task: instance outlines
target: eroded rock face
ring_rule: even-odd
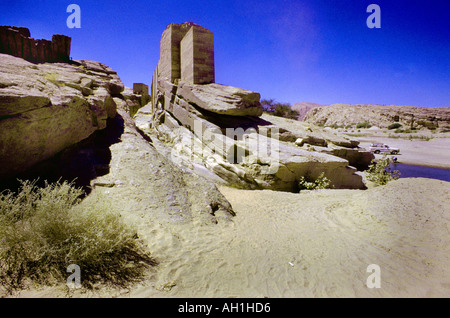
[[[333,105],[317,107],[310,110],[306,113],[304,120],[311,123],[329,126],[337,125],[342,126],[352,125],[353,126],[359,123],[367,122],[374,126],[381,128],[385,128],[394,123],[398,123],[407,129],[412,125],[417,128],[426,127],[427,124],[446,129],[450,128],[450,107],[424,107],[406,106],[384,105],[361,105],[333,104]]]
[[[262,108],[260,104],[260,94],[258,93],[234,87],[222,85],[214,83],[202,85],[191,84],[180,81],[177,86],[177,90],[176,94],[182,96],[184,100],[193,105],[200,107],[201,109],[222,115],[241,116],[258,116],[262,115]]]
[[[251,189],[263,188],[286,191],[298,191],[298,182],[302,176],[314,181],[323,171],[335,188],[364,188],[362,178],[356,174],[356,168],[349,166],[349,160],[328,153],[304,149],[296,145],[295,141],[302,139],[304,144],[319,145],[324,148],[333,145],[347,149],[357,148],[358,142],[336,135],[331,135],[317,129],[315,132],[288,127],[276,122],[270,117],[263,117],[258,93],[238,88],[212,83],[202,84],[193,84],[176,77],[178,73],[173,71],[176,59],[179,54],[176,40],[168,41],[181,29],[185,34],[192,25],[188,24],[178,28],[169,27],[164,31],[161,42],[161,56],[152,80],[152,103],[140,109],[134,117],[138,128],[149,136],[154,136],[172,148],[165,156],[179,166],[207,177],[217,182],[223,182],[239,187]],[[344,157],[348,153],[338,153]],[[181,56],[182,61],[187,56]]]
[[[104,129],[106,125],[107,119],[115,116],[117,107],[114,98],[123,91],[124,87],[120,79],[114,71],[101,63],[89,61],[76,61],[72,64],[62,63],[56,63],[32,64],[20,58],[0,53],[0,176],[4,177],[14,175],[29,168],[35,164],[51,157],[64,149],[89,137],[94,131]]]
[[[91,181],[94,191],[106,192],[113,202],[117,201],[117,206],[122,206],[131,211],[135,210],[153,214],[161,222],[195,222],[201,224],[213,224],[223,220],[228,220],[235,214],[229,203],[212,182],[208,181],[202,177],[176,166],[153,144],[153,140],[143,137],[136,127],[134,122],[124,110],[118,109],[119,116],[124,122],[124,129],[119,141],[110,147],[111,153],[110,172]]]
[[[170,154],[166,146],[157,149],[150,138],[138,130],[127,112],[137,111],[145,100],[131,89],[124,87],[115,71],[101,63],[90,61],[76,61],[72,64],[32,64],[20,58],[0,54],[0,174],[1,180],[0,191],[6,188],[14,190],[16,176],[27,179],[54,182],[61,178],[71,182],[76,178],[75,184],[89,190],[89,197],[111,200],[119,209],[128,209],[133,212],[151,214],[161,223],[176,223],[191,222],[201,225],[228,221],[234,214],[233,208],[212,182],[188,170],[173,164],[165,155]]]

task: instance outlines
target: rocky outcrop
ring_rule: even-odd
[[[260,99],[260,94],[255,92],[250,91],[234,87],[222,85],[214,83],[202,85],[195,85],[180,81],[177,86],[177,91],[182,98],[191,105],[207,111],[222,115],[241,116],[260,116],[262,113],[262,109],[259,101]]]
[[[309,102],[299,102],[301,103],[296,103],[291,106],[292,110],[293,110],[297,111],[299,115],[298,115],[297,119],[301,121],[305,119],[304,118],[308,111],[314,108],[325,106],[320,104]]]
[[[239,187],[252,189],[263,188],[286,191],[298,191],[298,182],[303,175],[308,179],[315,179],[323,172],[332,181],[332,185],[337,188],[365,188],[361,177],[355,173],[357,168],[349,166],[348,160],[323,152],[313,151],[299,147],[295,143],[300,137],[305,143],[316,144],[326,147],[330,141],[318,132],[312,133],[288,129],[273,122],[271,118],[263,117],[259,94],[243,89],[212,83],[200,84],[193,83],[183,78],[183,74],[176,71],[180,62],[189,58],[180,49],[178,40],[183,36],[178,33],[189,34],[191,27],[201,33],[200,26],[189,24],[169,25],[163,34],[161,42],[161,56],[153,77],[152,88],[152,103],[140,109],[134,117],[138,128],[150,136],[157,136],[162,141],[172,147],[167,156],[180,167],[199,173],[209,178]],[[343,137],[334,136],[333,142],[340,147],[356,148],[358,143]],[[197,44],[201,47],[206,44],[193,41],[195,52]],[[191,62],[196,68],[196,64],[204,61],[195,59]]]
[[[113,98],[118,107],[126,111],[129,115],[134,116],[139,109],[149,103],[150,99],[150,95],[140,92],[142,91],[137,91],[126,86],[122,92],[121,92],[120,96],[114,97]]]
[[[122,131],[120,135],[120,139],[109,147],[111,154],[110,168],[108,174],[95,178],[91,183],[93,190],[93,195],[100,193],[115,205],[131,211],[139,211],[150,214],[155,219],[162,224],[167,223],[178,223],[193,222],[199,224],[213,224],[230,219],[235,214],[230,204],[213,183],[194,173],[176,166],[169,161],[164,155],[164,147],[156,147],[152,139],[144,138],[129,115],[122,109],[118,108],[118,115],[116,120],[122,123]]]
[[[66,62],[70,60],[71,38],[64,35],[53,35],[51,41],[43,39],[38,40],[31,38],[29,29],[22,27],[4,26],[0,26],[0,53],[12,55],[33,62]]]
[[[53,182],[60,180],[75,181],[75,186],[82,186],[89,194],[86,199],[109,200],[118,207],[149,214],[161,224],[176,224],[190,222],[199,225],[226,222],[235,214],[230,204],[212,182],[187,169],[174,165],[166,155],[170,154],[168,146],[160,143],[155,146],[151,137],[144,135],[135,125],[128,112],[137,111],[149,96],[143,91],[134,91],[130,88],[125,88],[115,71],[100,62],[78,60],[71,63],[45,63],[36,65],[16,57],[0,53],[0,190],[9,189],[14,191],[17,187],[17,178],[23,179]]]
[[[110,68],[98,62],[79,60],[71,64],[63,63],[53,63],[33,64],[23,59],[0,53],[0,176],[4,177],[14,175],[31,167],[37,163],[50,158],[64,149],[85,139],[93,133],[106,127],[107,119],[116,116],[116,106],[115,97],[119,95],[125,89],[116,72]]]
[[[450,129],[450,107],[422,107],[406,106],[384,105],[360,105],[334,104],[328,106],[316,107],[308,111],[305,116],[304,120],[310,123],[326,126],[339,126],[343,127],[350,126],[354,127],[359,123],[367,122],[371,125],[381,128],[387,128],[390,124],[399,123],[405,128],[410,128],[412,124],[414,128],[428,127],[443,128]]]
[[[348,160],[349,165],[361,170],[367,169],[375,157],[373,153],[363,148],[359,147],[359,141],[350,138],[339,134],[328,128],[321,127],[305,122],[264,114],[260,117],[272,123],[281,129],[280,136],[280,140],[290,142],[294,141],[296,145],[310,151],[322,152]]]

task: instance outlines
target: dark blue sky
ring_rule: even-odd
[[[160,37],[167,24],[191,21],[199,24],[213,32],[215,41],[216,82],[257,91],[265,98],[273,98],[278,101],[291,103],[306,101],[324,104],[340,103],[361,104],[387,104],[425,106],[450,106],[450,0],[268,0],[190,1],[186,0],[110,1],[61,0],[55,1],[1,0],[0,5],[0,25],[27,26],[33,38],[51,39],[52,34],[64,34],[72,37],[71,56],[75,59],[86,59],[100,61],[116,70],[124,83],[131,87],[134,82],[143,82],[150,85],[153,71],[158,61]],[[381,7],[381,29],[369,29],[366,24],[367,6],[373,2]],[[71,2],[81,6],[81,29],[68,29],[66,8]]]

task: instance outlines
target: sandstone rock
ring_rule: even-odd
[[[222,115],[241,116],[258,116],[262,115],[262,107],[259,101],[260,99],[260,94],[243,89],[212,83],[213,84],[198,85],[190,84],[180,81],[178,86],[177,93],[182,96],[188,102],[205,110]]]
[[[161,41],[161,56],[153,76],[151,108],[147,106],[139,110],[134,117],[138,128],[151,138],[156,137],[165,144],[171,146],[171,153],[166,156],[179,167],[194,171],[194,167],[201,171],[208,170],[216,175],[215,180],[222,180],[234,186],[251,189],[265,188],[284,191],[298,191],[298,182],[302,176],[316,178],[324,171],[335,188],[365,188],[361,176],[357,175],[355,167],[350,167],[348,160],[329,154],[299,148],[293,143],[300,138],[302,142],[327,148],[332,145],[344,147],[357,148],[358,142],[320,129],[312,125],[302,126],[297,129],[261,114],[260,94],[243,89],[211,83],[202,85],[189,83],[179,73],[179,66],[177,60],[180,56],[177,44],[188,31],[191,25],[175,26],[171,25],[164,31]],[[181,51],[182,59],[189,57]],[[195,65],[198,61],[194,59],[190,63]]]
[[[294,141],[299,138],[303,139],[303,142],[311,145],[322,146],[326,147],[328,144],[332,144],[343,147],[355,148],[359,145],[359,141],[351,139],[345,136],[340,135],[329,130],[307,123],[266,114],[260,116],[265,120],[289,132],[293,137],[285,141]]]
[[[299,102],[301,103],[296,103],[291,106],[291,108],[299,113],[297,120],[303,121],[305,116],[309,110],[310,110],[317,107],[326,106],[320,104],[309,102]]]
[[[53,63],[33,64],[19,58],[4,54],[0,54],[0,132],[0,176],[10,176],[25,170],[38,163],[53,156],[66,148],[87,138],[96,130],[106,128],[106,119],[116,116],[116,105],[111,93],[111,85],[124,88],[115,72],[99,62],[83,61],[79,64]]]
[[[107,185],[110,199],[116,205],[135,211],[142,211],[151,215],[162,223],[175,223],[194,222],[200,224],[211,224],[230,219],[235,214],[230,204],[220,192],[214,184],[188,170],[175,166],[164,154],[170,154],[170,150],[165,146],[160,145],[158,149],[141,135],[134,123],[127,113],[119,109],[119,117],[124,119],[124,130],[119,142],[111,145],[111,155],[110,172],[92,181],[94,192],[100,192]],[[117,180],[120,180],[120,186],[118,186]]]
[[[208,30],[192,22],[177,24],[172,23],[167,26],[162,35],[160,43],[160,58],[158,64],[159,71],[162,77],[173,83],[177,80],[182,80],[194,84],[199,84],[214,83],[215,79],[213,34]]]
[[[440,127],[450,127],[450,107],[422,107],[406,106],[384,105],[360,105],[335,104],[327,106],[312,108],[305,116],[304,120],[311,123],[329,126],[338,125],[345,126],[349,125],[355,127],[357,123],[369,122],[372,126],[376,126],[382,128],[386,128],[390,125],[396,122],[400,123],[405,127],[410,127],[412,118],[414,121],[413,125],[417,128],[421,126],[417,123],[421,121],[434,124]]]

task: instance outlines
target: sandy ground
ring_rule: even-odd
[[[400,163],[430,166],[450,169],[450,138],[438,138],[427,141],[423,140],[412,140],[397,138],[393,138],[375,136],[371,137],[364,137],[354,138],[361,142],[360,146],[367,149],[371,143],[384,143],[396,148],[400,148],[400,153],[396,156]],[[377,159],[382,155],[376,155]]]
[[[350,138],[360,141],[360,146],[367,149],[371,143],[384,143],[396,148],[400,148],[400,154],[396,155],[400,163],[428,166],[450,169],[450,133],[433,133],[428,130],[420,130],[415,133],[409,134],[400,133],[396,134],[389,130],[373,129],[362,129],[357,132],[350,132],[347,130],[337,129],[337,132],[346,135]],[[376,155],[378,159],[382,155]],[[391,138],[395,136],[398,138]]]
[[[297,194],[276,192],[265,190],[258,191],[242,190],[226,187],[219,188],[232,204],[237,214],[232,221],[222,221],[217,224],[179,224],[165,225],[146,215],[131,212],[123,216],[139,225],[141,236],[146,239],[153,254],[161,263],[150,271],[144,283],[122,290],[99,289],[96,293],[81,291],[66,293],[63,287],[21,292],[20,297],[251,297],[450,297],[450,183],[431,179],[413,178],[394,181],[387,185],[366,190],[321,190]],[[367,267],[371,264],[379,264],[381,288],[368,288],[366,284],[368,276]]]
[[[197,222],[177,223],[165,222],[142,204],[142,194],[127,192],[107,193],[117,188],[100,190],[95,193],[109,200],[120,194],[115,203],[126,221],[138,228],[139,234],[160,264],[151,269],[143,282],[125,289],[112,289],[101,286],[95,291],[68,290],[64,283],[57,287],[24,290],[16,297],[203,297],[407,297],[450,297],[450,182],[419,178],[405,178],[391,182],[387,185],[366,190],[325,190],[288,193],[265,190],[257,191],[243,190],[222,186],[218,187],[232,205],[236,213],[232,220],[222,219],[216,224]],[[381,136],[360,137],[361,143],[384,142],[401,149],[400,162],[449,167],[450,138],[441,138],[428,141],[392,139]],[[367,269],[370,264],[379,265],[381,288],[368,288],[366,283],[369,276]]]
[[[220,188],[236,210],[237,215],[232,224],[218,224],[215,229],[207,228],[186,229],[179,234],[179,248],[166,250],[166,255],[178,256],[167,264],[161,264],[160,273],[166,280],[166,285],[156,285],[158,292],[152,287],[143,287],[130,293],[131,297],[163,296],[184,297],[421,297],[450,296],[450,183],[426,179],[401,179],[389,185],[364,191],[352,190],[329,190],[297,194],[268,191],[247,191],[224,187]],[[381,270],[381,289],[370,289],[365,285],[369,274],[366,267],[371,264],[378,264]]]

